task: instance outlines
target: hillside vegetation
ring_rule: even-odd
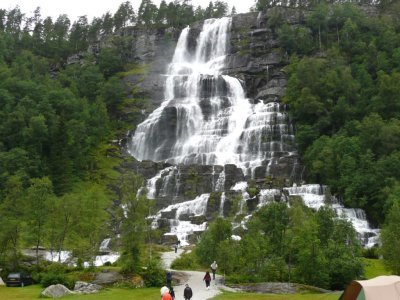
[[[150,107],[146,98],[135,94],[139,90],[126,87],[121,79],[126,74],[145,74],[146,68],[135,63],[131,47],[132,38],[118,34],[126,27],[133,24],[139,28],[181,28],[194,21],[228,15],[228,6],[222,1],[211,2],[207,9],[195,8],[186,2],[162,3],[158,8],[149,0],[143,0],[138,11],[134,11],[129,2],[122,3],[115,15],[107,13],[89,23],[85,16],[72,23],[65,14],[54,20],[42,17],[38,8],[33,15],[24,15],[18,7],[8,10],[0,9],[0,219],[0,265],[5,271],[24,268],[22,249],[42,246],[56,251],[66,249],[72,251],[80,268],[83,261],[92,261],[103,238],[109,235],[111,226],[122,235],[117,246],[123,256],[119,263],[126,274],[140,273],[148,285],[158,286],[164,281],[157,259],[146,253],[146,244],[159,234],[149,231],[147,216],[153,203],[137,195],[137,190],[144,185],[143,179],[133,173],[121,174],[114,169],[124,160],[116,141],[138,122],[142,110]],[[399,259],[393,249],[398,249],[400,217],[400,78],[400,5],[389,1],[372,8],[373,13],[366,13],[364,8],[352,3],[311,3],[297,8],[307,10],[307,16],[301,25],[294,27],[285,23],[279,13],[268,21],[291,62],[285,69],[290,78],[284,100],[296,125],[297,142],[306,167],[307,181],[330,185],[332,192],[348,206],[364,208],[374,224],[383,226],[383,252],[386,264],[394,273],[400,274]],[[249,225],[249,232],[239,244],[231,239],[231,228],[227,221],[218,219],[203,236],[195,253],[200,263],[207,267],[211,256],[217,257],[230,282],[257,282],[263,280],[296,281],[328,288],[342,288],[351,279],[364,276],[361,252],[353,228],[346,222],[336,219],[329,208],[314,214],[300,204],[289,207],[278,204],[260,210]],[[37,255],[33,265],[38,279],[48,268]],[[105,37],[110,37],[105,47],[99,49],[87,48]],[[258,0],[257,9],[268,9],[275,4]],[[66,63],[71,54],[79,55],[76,63]]]

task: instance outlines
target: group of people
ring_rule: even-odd
[[[173,286],[167,287],[168,286],[163,286],[160,291],[161,293],[162,300],[174,300],[175,298],[175,293],[172,287]],[[192,290],[188,284],[185,285],[184,294],[184,299],[187,300],[191,300],[193,294]]]
[[[172,286],[172,274],[169,270],[166,275],[166,286],[163,286],[160,291],[162,299],[163,300],[174,300],[175,298],[175,292]],[[188,284],[185,285],[184,294],[184,298],[185,300],[189,300],[192,298],[193,294],[192,290]]]
[[[168,270],[166,277],[166,286],[163,286],[160,291],[161,293],[162,300],[174,300],[175,298],[175,293],[172,286],[172,273]],[[205,281],[207,291],[208,289],[209,291],[210,287],[211,280],[215,280],[215,276],[218,266],[216,262],[215,260],[210,266],[211,268],[212,274],[212,278],[209,271],[208,270],[203,278],[203,281]],[[184,294],[184,299],[187,300],[191,300],[192,296],[193,296],[193,292],[191,288],[188,284],[185,285]]]

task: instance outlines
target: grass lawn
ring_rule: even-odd
[[[111,288],[103,291],[99,293],[90,295],[71,295],[63,297],[60,299],[77,300],[140,300],[138,299],[160,300],[159,289],[157,288],[129,289],[117,288]],[[0,287],[0,300],[21,300],[44,299],[39,297],[40,293],[43,289],[40,285],[34,285],[22,288],[18,287]]]
[[[387,271],[384,266],[382,260],[378,259],[368,259],[364,258],[363,261],[365,265],[365,278],[368,279],[374,278],[374,277],[382,275],[391,275],[391,272]]]
[[[267,295],[263,294],[245,293],[238,293],[224,292],[224,293],[212,299],[219,300],[336,300],[340,297],[341,293],[325,294],[296,294],[274,295],[269,294]]]
[[[158,288],[130,289],[117,288],[109,288],[97,294],[87,295],[72,295],[61,298],[62,299],[75,300],[137,300],[141,299],[152,300],[159,300],[160,298]],[[307,294],[285,295],[265,295],[249,293],[234,293],[224,292],[224,293],[216,297],[215,300],[259,300],[263,299],[268,300],[337,300],[340,294]],[[40,299],[39,294],[43,289],[39,284],[22,288],[17,287],[15,288],[0,287],[0,300],[25,300]]]

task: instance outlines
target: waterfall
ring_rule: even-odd
[[[281,191],[278,189],[264,189],[260,191],[259,196],[259,202],[258,206],[259,208],[265,205],[274,201],[276,201],[275,200],[277,196],[281,197]]]
[[[351,222],[358,235],[358,237],[364,247],[371,247],[376,245],[379,234],[379,229],[375,229],[371,228],[366,218],[365,212],[361,209],[354,209],[346,208],[333,197],[332,198],[332,207],[339,218],[345,219]],[[325,205],[325,193],[326,187],[318,184],[307,184],[309,185],[295,186],[284,189],[291,195],[295,195],[301,197],[305,205],[316,210]]]
[[[224,215],[224,207],[226,196],[225,197],[225,192],[222,192],[220,199],[220,205],[219,212],[219,216],[223,217]]]
[[[255,167],[265,166],[265,176],[269,169],[266,165],[277,164],[277,157],[294,152],[293,143],[294,137],[291,129],[287,124],[287,115],[281,111],[279,103],[260,103],[252,104],[246,97],[242,82],[236,78],[223,74],[226,56],[229,52],[229,38],[231,23],[231,18],[206,19],[197,38],[195,50],[189,45],[190,31],[189,27],[185,28],[179,37],[173,58],[167,69],[163,103],[145,121],[138,125],[129,145],[129,152],[136,158],[140,160],[164,161],[174,164],[192,164],[217,165],[234,164],[241,168],[246,175],[254,174]]]
[[[157,184],[161,179],[167,175],[169,179],[176,167],[171,166],[173,167],[168,167],[162,170],[153,177],[148,180],[147,181],[147,191],[148,189],[147,198],[150,199],[155,199],[158,195],[157,188]],[[165,188],[161,191],[165,192],[166,183],[164,179],[162,183],[162,188]]]
[[[185,219],[190,216],[201,216],[205,215],[210,194],[202,194],[193,200],[171,205],[159,211],[157,215],[153,217],[152,228],[158,228],[157,221],[163,218],[163,214],[167,214],[175,211],[173,218],[170,218],[169,220],[171,231],[165,235],[175,235],[181,241],[181,245],[188,245],[187,239],[189,235],[198,232],[204,231],[206,228],[206,221],[201,224],[193,224],[189,221]]]
[[[111,238],[107,238],[105,239],[104,239],[101,243],[99,247],[99,251],[102,252],[110,252],[109,245],[109,244],[111,240]]]
[[[247,191],[248,186],[247,182],[237,182],[232,188],[231,186],[231,190],[236,191],[241,191],[242,195],[242,200],[241,200],[238,214],[243,214],[244,205],[245,205],[247,200],[250,199],[250,196]]]
[[[215,191],[224,191],[225,187],[224,188],[225,184],[225,170],[222,170],[221,173],[220,173],[215,186]]]

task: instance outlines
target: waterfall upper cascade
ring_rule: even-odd
[[[287,115],[278,102],[252,103],[247,99],[241,82],[236,78],[223,74],[225,59],[229,49],[230,18],[206,20],[197,39],[195,50],[189,43],[189,27],[183,30],[178,41],[172,61],[169,66],[166,76],[164,99],[160,107],[153,111],[145,121],[138,125],[129,147],[130,153],[139,160],[166,161],[172,164],[187,164],[216,165],[235,164],[243,170],[245,175],[254,177],[256,169],[262,169],[260,177],[270,174],[272,165],[277,164],[280,157],[296,155],[294,144],[294,134]]]

